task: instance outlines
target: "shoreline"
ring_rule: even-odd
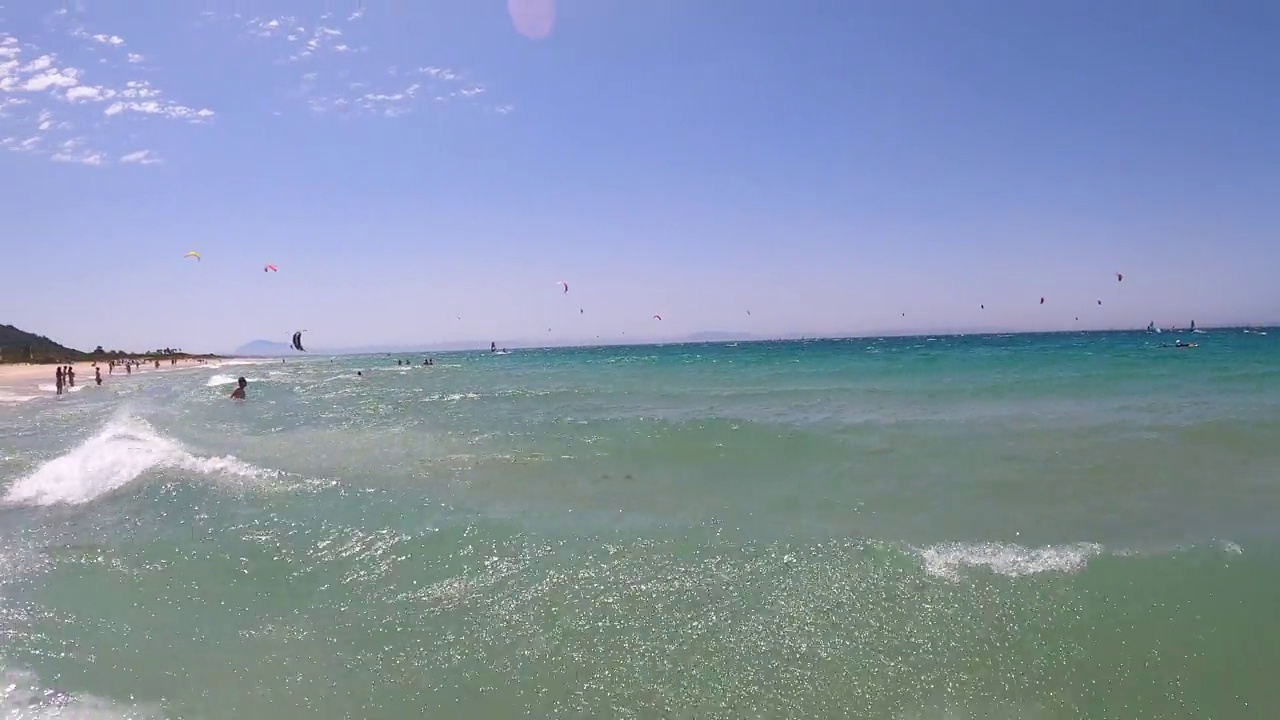
[[[56,372],[58,367],[66,367],[68,363],[0,363],[0,400],[23,401],[44,397],[56,397]],[[242,360],[251,358],[207,358],[203,364],[195,359],[181,360],[174,366],[162,360],[160,368],[155,368],[154,363],[142,363],[129,374],[122,368],[117,368],[114,374],[110,373],[107,361],[98,361],[98,365],[103,371],[103,387],[118,380],[137,376],[203,368],[218,367],[220,363],[229,360]],[[74,370],[77,390],[86,387],[96,387],[94,360],[69,363]]]

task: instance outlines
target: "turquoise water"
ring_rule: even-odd
[[[271,361],[117,378],[67,397],[0,402],[0,718],[344,718],[1261,718],[1280,709],[1280,523],[1280,336],[1213,330],[1188,351],[1153,347],[1170,336],[1119,334],[914,338],[437,354],[434,367],[398,367],[392,356]],[[235,375],[250,378],[248,403],[227,401]]]

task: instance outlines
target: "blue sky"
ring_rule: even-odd
[[[1057,329],[1280,320],[1280,61],[1280,10],[1270,3],[766,2],[759,0],[559,1],[548,34],[524,33],[504,1],[0,1],[0,319],[77,346],[227,350],[254,338],[280,339],[303,326],[318,346],[459,341],[668,339],[699,331],[849,333],[920,329]],[[550,18],[545,9],[517,0],[519,17]]]

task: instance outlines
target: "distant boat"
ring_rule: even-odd
[[[1195,321],[1192,319],[1190,326],[1190,332],[1196,334],[1205,334],[1205,331],[1199,330],[1196,327]]]

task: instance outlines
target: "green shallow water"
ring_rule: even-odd
[[[110,381],[58,402],[42,398],[0,405],[0,717],[339,718],[1255,718],[1280,706],[1273,670],[1280,665],[1280,535],[1273,521],[1280,506],[1280,346],[1269,337],[1222,331],[1196,336],[1196,350],[1158,349],[1146,334],[931,338],[440,354],[434,367],[396,367],[394,357],[323,358],[196,369]],[[236,374],[251,378],[249,403],[225,400]]]

